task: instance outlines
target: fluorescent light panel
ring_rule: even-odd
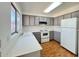
[[[48,13],[55,9],[57,7],[63,3],[61,2],[53,2],[48,8],[44,10],[44,13]]]

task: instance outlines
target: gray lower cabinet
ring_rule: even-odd
[[[59,43],[60,41],[60,37],[61,33],[56,31],[54,31],[54,40],[58,41]]]
[[[51,41],[52,40],[54,39],[54,31],[50,31],[49,34],[50,32],[49,36]]]
[[[41,43],[41,33],[39,32],[33,32],[34,36],[35,36],[39,43]]]

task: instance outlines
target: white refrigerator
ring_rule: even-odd
[[[77,54],[77,18],[67,18],[69,19],[65,19],[61,20],[61,46],[62,46],[68,50],[75,54]]]

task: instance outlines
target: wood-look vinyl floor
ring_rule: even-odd
[[[59,43],[53,40],[54,41],[45,42],[47,43],[42,43],[41,45],[43,49],[42,51],[41,49],[41,57],[75,57],[77,56],[73,54],[62,47],[61,47]]]

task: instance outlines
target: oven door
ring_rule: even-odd
[[[41,33],[41,38],[44,38],[42,39],[47,38],[49,37],[49,36],[48,32],[43,33],[45,32]]]
[[[48,36],[48,33],[43,33],[43,36]]]

